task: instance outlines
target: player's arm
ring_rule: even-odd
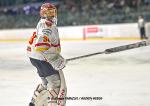
[[[35,45],[35,49],[37,52],[41,52],[41,54],[45,57],[46,61],[50,63],[53,67],[54,68],[57,70],[60,70],[64,68],[66,63],[65,59],[60,55],[60,45],[59,36],[52,36],[51,31],[50,29],[45,29],[41,32],[43,32],[43,35],[37,38]],[[57,34],[59,33],[54,33]],[[56,38],[55,40],[53,39]],[[55,38],[52,38],[53,37]]]

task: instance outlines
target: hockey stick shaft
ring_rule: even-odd
[[[126,45],[115,47],[107,49],[103,50],[105,51],[93,53],[85,55],[80,56],[67,59],[67,62],[70,61],[79,59],[88,57],[100,54],[105,54],[103,53],[108,54],[122,51],[136,48],[144,46],[146,46],[150,45],[147,41],[140,41],[142,42],[138,42]]]
[[[96,55],[106,53],[104,51],[102,52],[98,52],[85,55],[80,56],[67,59],[66,60],[67,62],[70,61],[79,59],[88,57]]]

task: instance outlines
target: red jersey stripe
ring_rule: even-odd
[[[56,44],[55,46],[55,44],[51,44],[51,46],[56,47],[60,46],[60,44]]]
[[[35,48],[37,46],[46,46],[50,47],[51,45],[47,43],[39,43],[35,44]]]

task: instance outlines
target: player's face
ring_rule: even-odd
[[[49,19],[53,19],[56,15],[56,10],[55,9],[52,9],[48,10],[46,14],[47,14],[47,18]]]

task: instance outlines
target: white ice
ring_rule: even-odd
[[[69,62],[64,70],[63,69],[65,76],[66,80],[68,89],[68,97],[102,97],[102,100],[67,100],[67,106],[150,106],[150,48],[149,46],[143,47],[111,54],[102,54],[82,59]],[[30,63],[26,55],[26,42],[19,42],[17,43],[0,43],[0,106],[28,106],[28,102],[29,103],[34,90],[37,84],[41,82],[36,72],[36,70]],[[62,54],[65,58],[69,58],[86,54],[91,53],[102,51],[107,48],[132,43],[138,41],[78,41],[74,42],[61,42],[62,46]]]

